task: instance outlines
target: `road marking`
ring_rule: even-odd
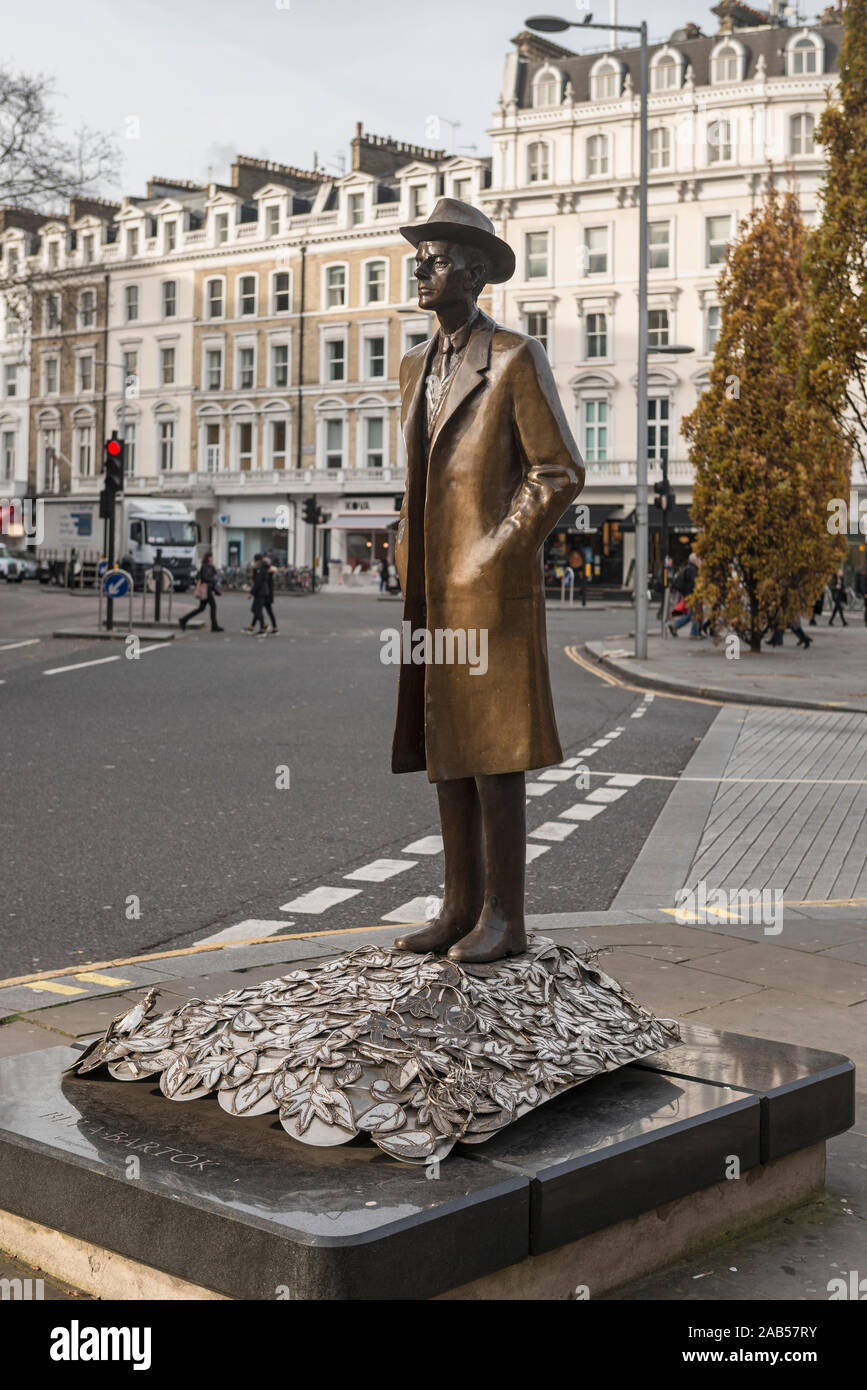
[[[240,945],[272,945],[283,941],[316,940],[331,936],[357,935],[394,929],[391,924],[384,920],[377,923],[368,923],[355,928],[337,927],[253,937],[234,943]],[[151,964],[159,961],[217,952],[225,948],[218,944],[198,942],[188,947],[143,953],[130,957],[88,963],[93,969],[114,968],[138,964]],[[82,971],[80,962],[74,965],[0,980],[0,990],[17,986],[27,986],[43,981],[52,982],[63,976],[74,976]],[[854,898],[797,900],[784,900],[783,907],[823,906],[867,907],[867,898]],[[661,906],[656,910],[669,914],[678,911],[667,906]],[[550,846],[528,846],[528,850],[547,850]],[[415,900],[423,904],[427,903],[427,898]]]
[[[417,866],[417,861],[385,858],[379,858],[345,875],[343,879],[374,883],[383,882],[410,868]]]
[[[287,925],[285,920],[270,921],[263,919],[247,919],[235,925],[202,939],[198,944],[236,946],[247,943],[253,936],[269,936],[269,927],[272,933],[281,930]]]
[[[567,781],[574,775],[571,770],[571,766],[572,760],[570,760],[570,768],[563,765],[543,771],[539,776],[540,780],[544,782],[558,782]],[[575,759],[576,763],[580,760]]]
[[[587,821],[602,813],[604,806],[598,805],[589,805],[585,802],[575,804],[566,810],[560,813],[561,818],[578,821]]]
[[[38,638],[33,638],[6,644],[0,647],[0,651],[5,651],[28,646],[39,643],[42,640]]]
[[[57,982],[48,980],[38,983],[25,983],[23,987],[32,990],[37,993],[46,992],[65,996],[85,994],[86,990]]]
[[[551,847],[550,845],[537,845],[527,843],[526,848],[525,864],[530,864],[533,860],[548,852]]]
[[[607,785],[614,787],[621,787],[626,788],[638,785],[642,780],[642,775],[630,774],[615,774],[609,778]]]
[[[607,671],[603,671],[580,655],[579,649],[574,646],[568,646],[563,649],[568,658],[591,674],[607,683],[633,692],[640,695],[646,694],[643,687],[615,677]],[[654,691],[652,695],[665,699],[671,699],[704,704],[719,708],[723,704],[722,700],[664,691]],[[733,700],[725,702],[745,709],[750,707]]]
[[[147,645],[140,647],[139,654],[143,655],[154,651],[169,650],[173,644],[169,642],[152,642]]]
[[[525,783],[525,791],[527,797],[540,797],[546,795],[555,789],[555,782],[534,782]]]
[[[606,786],[607,787],[598,788],[590,792],[586,799],[588,802],[605,803],[610,803],[616,801],[625,794],[625,789],[619,789]]]
[[[128,979],[103,974],[98,972],[89,971],[75,973],[75,978],[80,981],[87,983],[125,986],[132,985],[134,982]]]
[[[598,750],[598,748],[594,746],[586,747],[579,751],[579,757],[589,757],[594,755]]]
[[[444,848],[442,837],[437,835],[430,835],[420,839],[405,847],[402,853],[411,854],[420,854],[431,855],[442,853]]]
[[[575,756],[565,760],[559,765],[560,769],[571,769],[580,765],[582,760],[580,756]]]
[[[566,825],[556,822],[547,822],[528,833],[534,838],[559,842],[564,840],[578,827],[574,824]]]
[[[315,914],[319,914],[331,907],[360,893],[363,890],[336,887],[323,885],[304,894],[279,907],[279,911],[284,912],[297,912]]]
[[[416,897],[403,904],[389,913],[383,914],[383,922],[406,924],[416,924],[423,925],[427,919],[427,906],[430,895],[423,897]]]
[[[121,660],[120,654],[111,656],[86,662],[78,663],[57,668],[50,668],[42,673],[47,676],[73,671],[87,667]]]

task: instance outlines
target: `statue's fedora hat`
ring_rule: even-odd
[[[501,283],[511,278],[515,271],[515,255],[510,246],[495,234],[493,224],[484,214],[463,201],[440,197],[427,221],[399,228],[401,234],[416,248],[423,241],[447,241],[479,247],[487,252],[491,261],[490,283]]]

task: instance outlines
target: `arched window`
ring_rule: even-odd
[[[537,108],[554,106],[559,104],[561,100],[563,87],[562,74],[557,70],[551,67],[545,67],[533,78],[533,106]]]
[[[789,40],[787,47],[788,75],[818,74],[824,70],[824,45],[819,36],[807,32],[803,32]]]
[[[613,59],[607,57],[597,61],[591,71],[590,86],[591,100],[609,100],[618,98],[622,93],[623,70],[621,65]]]
[[[658,91],[675,90],[681,86],[683,67],[681,56],[676,51],[664,48],[655,55],[651,63],[651,91]]]
[[[587,138],[587,176],[592,177],[606,175],[610,173],[610,152],[609,140],[606,135],[598,134]]]
[[[790,154],[795,155],[810,155],[815,153],[815,141],[814,137],[815,123],[813,115],[809,113],[800,113],[790,117]]]
[[[740,45],[732,41],[727,41],[719,44],[712,54],[711,61],[712,82],[721,83],[741,80],[743,73],[743,51]]]
[[[529,145],[527,153],[527,177],[529,183],[547,182],[550,178],[550,149],[548,143],[544,141],[535,141]]]
[[[651,171],[668,169],[671,165],[672,153],[672,140],[670,128],[662,127],[656,127],[649,132],[648,142],[649,146],[649,167]]]
[[[730,161],[732,157],[732,129],[731,122],[727,120],[717,120],[709,123],[707,138],[707,163],[712,164]]]

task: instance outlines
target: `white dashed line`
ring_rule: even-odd
[[[121,660],[120,654],[107,657],[61,667],[48,669],[43,672],[44,675],[49,676],[56,674],[63,673],[101,664],[105,664]]]
[[[551,845],[542,845],[526,844],[526,852],[525,863],[530,864],[531,862],[549,851]]]
[[[529,782],[525,784],[525,790],[527,798],[534,797],[541,797],[546,795],[555,789],[555,784],[552,782]]]
[[[578,827],[574,824],[562,824],[558,822],[546,822],[534,830],[528,833],[534,838],[559,842],[564,840]]]
[[[427,920],[427,905],[430,898],[426,896],[413,898],[392,911],[382,916],[381,920],[385,922],[408,923],[421,923]]]
[[[609,803],[616,801],[625,794],[625,789],[620,789],[609,787],[601,787],[589,793],[586,799],[588,802]]]
[[[407,854],[414,854],[435,855],[443,852],[444,847],[442,836],[430,835],[420,839],[405,847],[403,852]]]
[[[586,747],[579,751],[579,756],[583,758],[594,755],[598,750],[598,748],[594,746]]]
[[[642,775],[628,774],[614,774],[609,778],[607,786],[628,788],[637,785],[643,780]]]
[[[600,814],[604,810],[604,806],[598,805],[589,805],[585,802],[581,802],[575,804],[559,814],[561,817],[569,820],[582,821],[588,821]]]
[[[0,651],[5,651],[40,643],[41,639],[37,638],[33,638],[10,643],[0,646]]]
[[[417,861],[379,858],[351,872],[344,875],[344,879],[373,883],[382,882],[394,877],[398,874],[416,866]]]
[[[541,781],[554,783],[569,780],[573,775],[570,769],[561,766],[543,771],[539,776]]]
[[[200,940],[195,944],[220,944],[226,946],[237,945],[252,938],[272,935],[285,930],[288,922],[280,920],[247,919],[231,927]]]
[[[319,914],[331,907],[360,893],[362,889],[353,889],[328,886],[321,886],[280,906],[280,911]]]

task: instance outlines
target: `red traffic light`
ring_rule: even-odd
[[[106,449],[107,453],[113,456],[118,456],[121,452],[122,446],[120,440],[112,439],[106,442]]]

